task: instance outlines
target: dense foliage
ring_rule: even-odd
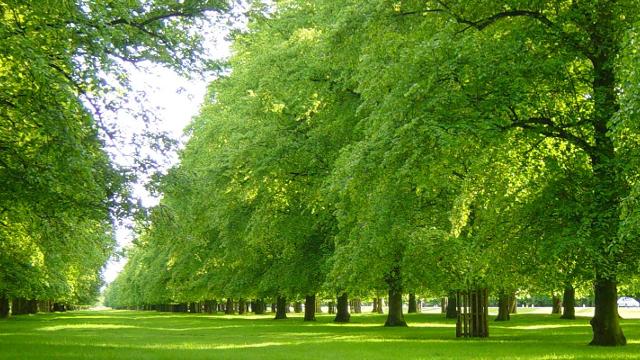
[[[373,295],[388,291],[390,297],[405,292],[443,294],[452,289],[487,287],[497,292],[554,291],[591,282],[595,290],[594,344],[624,345],[615,303],[617,282],[630,283],[639,267],[638,208],[637,45],[638,1],[368,1],[290,0],[255,9],[248,31],[235,36],[229,75],[211,84],[208,101],[190,127],[191,139],[181,154],[181,162],[160,183],[164,198],[145,224],[125,270],[110,289],[108,300],[111,305],[139,305],[223,298],[302,297],[316,293]]]
[[[117,135],[112,123],[104,121],[107,113],[115,110],[126,101],[127,65],[147,60],[166,64],[182,70],[192,70],[201,66],[201,37],[190,30],[207,10],[222,9],[223,1],[164,1],[2,0],[0,6],[0,102],[0,245],[0,316],[6,316],[8,300],[50,301],[65,304],[86,304],[94,302],[101,284],[100,271],[115,248],[113,223],[130,209],[128,185],[132,174],[116,166],[110,158],[105,141]],[[21,311],[14,304],[13,313]]]

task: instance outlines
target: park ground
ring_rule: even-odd
[[[640,309],[621,309],[622,325],[629,344],[625,347],[611,348],[587,346],[592,334],[589,322],[590,308],[577,308],[577,320],[560,320],[557,315],[548,315],[548,308],[522,309],[507,322],[491,322],[489,339],[455,339],[455,321],[444,319],[437,309],[426,309],[424,313],[406,315],[409,328],[383,328],[385,315],[370,314],[352,315],[350,324],[334,324],[330,315],[320,314],[316,322],[304,323],[300,314],[291,314],[287,320],[273,320],[271,315],[216,315],[103,310],[16,316],[0,322],[0,359],[333,359],[598,359],[640,359]]]

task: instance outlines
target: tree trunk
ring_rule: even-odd
[[[447,297],[442,297],[441,300],[440,309],[441,314],[446,314],[447,312],[448,305],[447,304]]]
[[[259,315],[261,315],[265,313],[266,304],[264,300],[265,299],[256,299],[252,308],[254,314]]]
[[[516,295],[515,293],[511,293],[510,295],[509,293],[509,313],[512,314],[516,314],[517,312],[517,300]]]
[[[610,123],[620,108],[618,94],[619,90],[616,75],[616,63],[621,48],[622,36],[618,22],[620,14],[614,10],[615,6],[610,1],[595,2],[591,20],[592,25],[587,28],[591,48],[595,51],[587,55],[593,66],[592,94],[593,102],[593,113],[590,118],[593,128],[593,144],[589,150],[594,180],[592,189],[594,196],[592,207],[594,215],[591,220],[591,237],[602,260],[596,264],[596,277],[594,282],[595,302],[595,314],[591,321],[593,336],[590,345],[611,346],[626,345],[626,339],[620,326],[617,305],[617,288],[615,270],[620,259],[614,257],[615,251],[611,251],[610,246],[615,244],[619,228],[621,211],[620,207],[621,199],[626,197],[629,191],[628,185],[621,173],[626,159],[619,159],[610,131]]]
[[[316,304],[316,295],[314,294],[312,295],[308,295],[305,297],[304,316],[304,321],[314,321],[316,320],[315,316]]]
[[[447,298],[446,318],[450,319],[454,319],[458,317],[457,308],[458,307],[457,300],[457,296],[455,291],[449,291]]]
[[[227,298],[225,309],[225,314],[229,315],[233,315],[235,313],[234,310],[234,303],[232,298]]]
[[[9,305],[10,301],[9,300],[6,296],[2,295],[1,297],[0,295],[0,318],[8,318],[10,314],[10,309]]]
[[[564,290],[562,303],[563,309],[563,313],[560,319],[564,319],[575,320],[575,291],[574,287],[570,284],[566,285]]]
[[[377,313],[380,314],[384,314],[384,305],[383,298],[379,297],[377,299],[378,306],[377,304]]]
[[[294,304],[293,309],[294,307],[294,313],[301,313],[302,311],[302,303],[298,301],[297,300]]]
[[[238,302],[238,314],[245,314],[246,310],[246,303],[245,299],[241,298],[240,298]]]
[[[361,299],[359,298],[353,298],[355,299],[351,300],[351,312],[357,314],[358,314],[362,313],[361,304]]]
[[[498,314],[495,321],[506,321],[510,320],[510,297],[511,297],[508,293],[504,292],[500,292],[498,302]]]
[[[593,338],[590,345],[611,346],[626,345],[626,339],[620,326],[617,304],[617,285],[614,280],[598,278],[595,284],[595,314],[590,322],[593,332]]]
[[[334,314],[336,313],[335,308],[335,302],[331,301],[330,301],[328,303],[328,314]]]
[[[335,319],[334,317],[334,322],[345,323],[350,322],[350,315],[348,309],[348,297],[347,293],[341,293],[343,294],[337,297],[337,311]]]
[[[415,294],[411,293],[409,295],[408,309],[408,313],[417,313],[417,303]]]
[[[552,310],[551,314],[560,314],[561,312],[561,305],[562,303],[560,297],[553,293],[552,296]]]
[[[38,311],[37,306],[37,302],[36,300],[32,300],[22,299],[21,304],[21,313],[24,314],[36,314]]]
[[[372,313],[377,313],[378,309],[378,300],[377,298],[373,298],[372,305]]]
[[[389,292],[388,304],[389,308],[388,315],[384,326],[390,327],[397,326],[407,326],[407,325],[404,319],[402,305],[402,293],[397,289],[390,289]]]
[[[278,296],[276,300],[276,314],[275,319],[278,320],[283,319],[287,319],[287,315],[286,314],[288,306],[287,300],[286,297],[282,296]]]

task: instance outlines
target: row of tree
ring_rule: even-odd
[[[593,285],[595,300],[592,345],[625,345],[616,305],[618,283],[631,284],[639,272],[638,202],[638,98],[637,1],[492,1],[290,0],[255,6],[248,31],[235,35],[229,74],[212,83],[205,105],[188,130],[191,137],[181,155],[181,162],[158,182],[164,199],[141,228],[124,271],[109,289],[108,302],[115,307],[228,299],[306,298],[309,304],[317,293],[336,294],[340,308],[348,293],[363,297],[388,295],[392,324],[402,324],[402,293],[442,295],[452,291],[486,289],[505,300],[518,289],[550,293]]]
[[[190,30],[206,10],[222,9],[224,1],[149,1],[8,0],[0,2],[0,208],[0,317],[28,312],[65,309],[63,304],[87,304],[95,302],[101,283],[100,271],[116,247],[112,228],[115,220],[130,210],[128,183],[133,180],[131,170],[117,166],[109,156],[114,144],[119,144],[117,130],[108,115],[126,103],[126,98],[113,93],[127,91],[127,64],[148,60],[164,63],[182,69],[193,69],[203,50],[195,45],[202,39]]]

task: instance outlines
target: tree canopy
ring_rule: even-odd
[[[572,284],[593,283],[595,302],[592,345],[623,345],[626,341],[618,322],[616,303],[618,283],[632,283],[638,271],[640,250],[637,234],[638,155],[636,48],[638,1],[387,1],[289,1],[277,1],[255,9],[247,31],[235,35],[229,74],[211,84],[208,100],[190,128],[191,139],[181,154],[181,161],[159,185],[165,196],[144,230],[145,244],[134,248],[135,256],[112,288],[111,304],[145,304],[123,300],[144,278],[133,269],[152,264],[138,262],[161,255],[152,271],[165,276],[153,293],[181,293],[170,299],[194,301],[220,297],[304,296],[312,292],[367,294],[388,291],[390,297],[414,291],[439,295],[453,289],[489,288],[498,292],[520,290],[555,291]]]

